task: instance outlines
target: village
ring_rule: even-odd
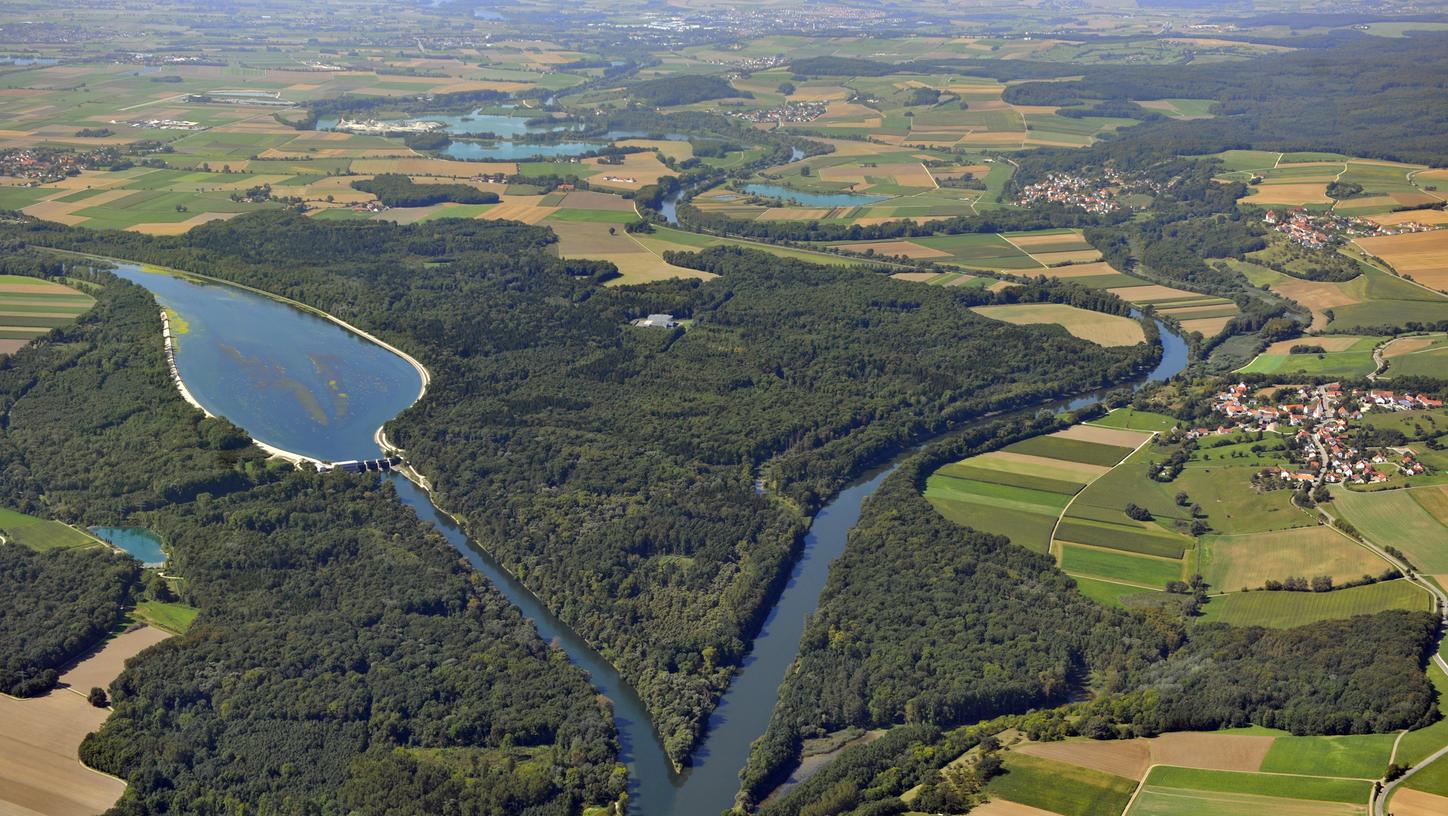
[[[1165,186],[1152,181],[1126,179],[1116,168],[1103,168],[1099,176],[1089,177],[1066,173],[1052,173],[1043,181],[1024,185],[1018,203],[1025,205],[1041,202],[1049,202],[1081,207],[1091,213],[1101,214],[1120,209],[1135,209],[1122,201],[1122,196],[1137,193],[1159,193]]]
[[[1408,476],[1423,474],[1425,469],[1410,450],[1360,450],[1349,441],[1353,424],[1371,411],[1401,411],[1441,408],[1444,402],[1421,394],[1403,394],[1381,389],[1343,389],[1339,382],[1317,386],[1285,387],[1272,394],[1276,401],[1255,396],[1250,386],[1239,382],[1214,396],[1214,410],[1226,419],[1216,429],[1196,428],[1185,434],[1190,439],[1241,432],[1281,433],[1294,447],[1300,467],[1274,469],[1270,475],[1293,484],[1314,485],[1337,483],[1365,484],[1386,482],[1395,471]]]
[[[1301,246],[1313,249],[1322,249],[1350,239],[1430,231],[1434,227],[1414,221],[1391,225],[1379,224],[1364,218],[1330,213],[1316,213],[1301,207],[1288,210],[1268,210],[1263,217],[1263,222]]]
[[[730,112],[728,115],[754,123],[802,123],[811,122],[823,115],[827,109],[827,103],[818,101],[803,102],[793,101],[777,106],[764,109]]]

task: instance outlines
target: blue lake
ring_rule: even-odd
[[[120,264],[115,273],[150,290],[162,304],[188,322],[187,332],[176,336],[176,361],[181,377],[195,398],[211,413],[223,416],[247,430],[257,441],[326,462],[377,457],[374,432],[420,397],[422,377],[404,358],[322,317],[239,287],[147,271],[133,264]]]
[[[119,527],[91,527],[91,532],[138,559],[147,567],[160,567],[166,562],[166,556],[159,538],[145,528]]]
[[[577,156],[606,147],[606,143],[565,142],[547,144],[518,142],[504,140],[493,142],[453,141],[442,153],[451,158],[467,160],[516,161],[539,157],[551,158]]]
[[[815,193],[799,191],[779,185],[767,184],[751,184],[744,187],[744,191],[753,195],[784,199],[809,207],[841,207],[866,205],[888,200],[892,196],[870,195],[851,193]]]

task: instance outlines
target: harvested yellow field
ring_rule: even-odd
[[[1106,262],[1077,263],[1060,266],[1029,270],[1031,276],[1042,275],[1049,278],[1068,278],[1115,274],[1116,270]]]
[[[777,221],[816,220],[828,217],[834,208],[771,207],[766,209],[758,216],[757,220],[766,221]]]
[[[1361,302],[1360,298],[1356,297],[1340,284],[1310,281],[1284,276],[1282,280],[1270,284],[1270,288],[1310,309],[1313,313],[1313,320],[1309,330],[1324,330],[1328,324],[1326,310]]]
[[[602,210],[618,212],[637,212],[634,203],[630,200],[614,194],[594,191],[574,191],[566,194],[557,206],[561,209],[575,209]]]
[[[1241,200],[1246,203],[1264,205],[1291,205],[1298,206],[1310,204],[1329,204],[1334,202],[1326,193],[1327,179],[1317,182],[1301,182],[1265,183],[1252,187],[1252,192]]]
[[[1386,261],[1399,275],[1412,277],[1414,281],[1441,291],[1448,291],[1448,229],[1359,239],[1355,242],[1361,249]]]
[[[891,274],[891,278],[899,280],[917,283],[925,283],[937,277],[939,273],[933,272],[903,272]]]
[[[1099,260],[1101,255],[1097,249],[1092,249],[1037,253],[1029,253],[1039,262],[1049,267],[1060,264],[1073,264],[1093,262]]]
[[[1085,241],[1079,233],[1071,232],[1067,233],[1053,232],[1034,234],[1010,235],[1008,239],[1014,245],[1028,252],[1033,248],[1045,246],[1059,245],[1072,240]]]
[[[1081,424],[1077,424],[1069,428],[1050,435],[1064,438],[1128,448],[1135,448],[1151,438],[1152,433]]]
[[[503,195],[499,204],[482,213],[480,217],[493,220],[512,220],[530,224],[537,224],[558,210],[558,207],[541,205],[542,196],[517,196]]]
[[[914,259],[923,258],[949,257],[951,253],[905,240],[890,240],[864,243],[847,244],[842,246],[852,252],[864,253],[872,249],[877,255],[902,256]]]
[[[1181,732],[1168,733],[1149,739],[1151,763],[1215,770],[1257,772],[1276,737],[1205,733]]]
[[[1022,753],[1100,771],[1138,781],[1143,778],[1150,765],[1150,749],[1146,740],[1133,740],[1040,742],[1025,744],[1013,749]]]
[[[226,220],[235,217],[239,213],[204,213],[193,216],[185,221],[174,222],[141,223],[129,227],[128,231],[151,235],[178,235],[183,234],[196,226],[213,221]]]
[[[652,150],[657,150],[670,158],[682,161],[693,157],[693,150],[691,144],[685,141],[669,140],[629,139],[616,142],[621,147],[640,147]]]
[[[90,705],[84,696],[92,686],[107,687],[123,669],[125,661],[169,636],[151,627],[141,627],[116,637],[60,676],[61,687],[40,698],[20,699],[0,695],[0,791],[0,813],[54,816],[91,816],[109,809],[121,796],[126,785],[120,780],[85,767],[78,759],[78,748],[85,735],[98,729],[110,712]]]
[[[874,165],[860,164],[842,165],[820,168],[818,175],[821,180],[830,182],[849,183],[859,186],[868,184],[870,179],[889,179],[895,184],[909,187],[932,188],[937,187],[928,170],[919,162],[903,162]]]
[[[1429,347],[1434,343],[1436,338],[1432,336],[1423,336],[1421,337],[1407,337],[1395,339],[1383,347],[1382,356],[1389,359],[1413,353]]]
[[[1109,467],[1001,450],[986,453],[972,459],[972,463],[986,467],[1013,472],[1035,473],[1039,475],[1048,475],[1052,478],[1073,479],[1083,482],[1089,482],[1110,471]]]
[[[670,264],[651,252],[606,253],[595,253],[589,256],[592,259],[612,262],[618,267],[621,277],[608,281],[607,285],[614,286],[645,283],[660,280],[682,278],[710,279],[716,277],[715,274]]]
[[[1013,304],[1007,305],[975,307],[971,310],[988,318],[1019,325],[1050,324],[1060,325],[1074,336],[1105,346],[1124,346],[1145,342],[1145,335],[1140,324],[1132,318],[1087,310],[1063,304]]]
[[[1160,301],[1179,300],[1201,297],[1198,293],[1156,284],[1113,288],[1107,290],[1127,301],[1135,303],[1147,303]]]
[[[1197,332],[1206,337],[1212,337],[1223,331],[1232,318],[1228,317],[1218,317],[1214,318],[1203,318],[1191,320],[1181,321],[1182,328],[1188,332]]]
[[[1412,222],[1434,226],[1448,225],[1448,210],[1423,209],[1364,216],[1366,219],[1385,226],[1393,226],[1405,223]]]
[[[442,159],[416,157],[418,158],[359,159],[352,162],[351,171],[360,174],[372,174],[399,173],[411,175],[425,175],[452,178],[470,178],[475,176],[496,174],[513,175],[517,174],[517,164],[513,162],[467,162]]]
[[[1448,813],[1448,797],[1441,796],[1421,791],[1399,787],[1390,801],[1390,812],[1395,816],[1441,816]]]
[[[649,254],[647,250],[637,242],[619,225],[602,223],[559,221],[554,220],[545,224],[559,236],[559,255],[566,258],[598,258],[602,254],[631,253],[629,252]],[[608,233],[612,227],[614,234]]]
[[[1060,816],[1052,812],[999,798],[995,798],[984,804],[974,807],[970,812],[976,816]]]
[[[621,164],[603,164],[600,157],[585,159],[583,163],[599,169],[600,173],[589,178],[590,185],[625,190],[636,190],[648,185],[657,183],[661,176],[674,173],[660,161],[654,152],[626,154]]]

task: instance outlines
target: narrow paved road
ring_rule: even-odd
[[[1422,769],[1448,754],[1448,746],[1444,746],[1408,771],[1397,779],[1384,786],[1374,803],[1374,816],[1387,816],[1386,803],[1392,792],[1402,783]],[[1442,658],[1435,655],[1436,660],[1442,666],[1443,662]]]

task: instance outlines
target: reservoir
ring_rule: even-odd
[[[226,417],[260,441],[280,449],[323,461],[375,458],[378,454],[374,432],[421,396],[422,376],[404,358],[322,317],[258,293],[230,285],[155,271],[132,264],[120,264],[115,274],[149,289],[161,304],[181,317],[173,322],[177,369],[191,394],[211,413]]]
[[[131,555],[148,567],[159,567],[165,564],[166,558],[160,539],[144,528],[122,527],[91,527],[90,531],[101,538]]]
[[[247,289],[143,270],[133,264],[121,264],[118,274],[149,289],[189,325],[177,338],[177,365],[184,383],[199,402],[272,445],[330,461],[377,455],[373,432],[420,396],[421,376],[404,358],[318,315]],[[433,505],[427,493],[394,473],[388,475],[400,499],[441,532],[449,543],[530,619],[544,640],[556,644],[611,702],[624,760],[630,768],[629,813],[635,816],[692,816],[717,813],[731,806],[751,742],[763,733],[771,715],[779,684],[795,658],[806,617],[815,610],[831,563],[839,556],[865,502],[912,448],[848,486],[814,517],[788,581],[730,687],[709,719],[707,732],[692,758],[694,766],[676,775],[638,695],[600,655],[486,553],[476,548],[452,519]],[[1135,384],[1169,378],[1188,363],[1187,344],[1159,322],[1164,351],[1160,364]],[[1030,406],[1017,413],[1080,408],[1099,400],[1101,395],[1088,395],[1046,406]]]
[[[866,205],[888,200],[892,196],[858,194],[854,193],[817,193],[805,192],[774,184],[750,184],[744,187],[745,192],[754,195],[787,200],[809,207],[841,207]]]

